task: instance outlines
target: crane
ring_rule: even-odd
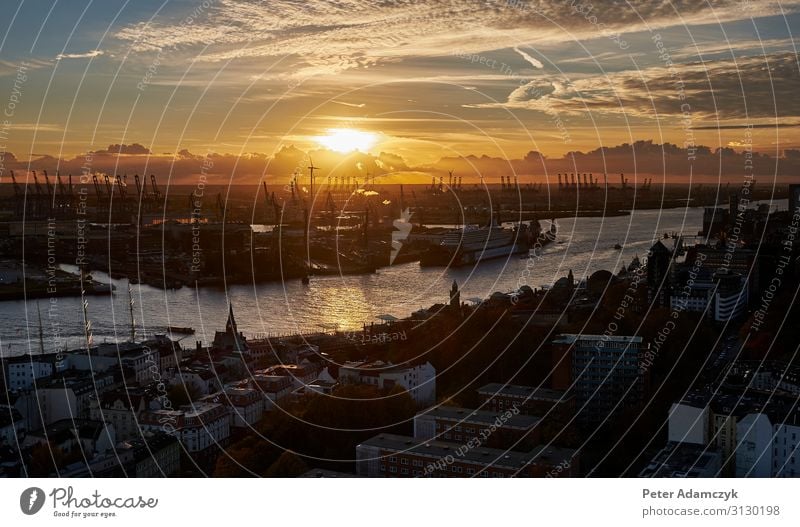
[[[315,167],[312,160],[309,155],[309,162],[311,164],[307,167],[309,171],[310,179],[310,188],[311,200],[313,204],[314,198],[314,171],[319,169],[319,167]]]
[[[118,173],[115,177],[117,188],[118,186],[120,197],[124,202],[124,200],[126,196],[126,191],[125,186],[123,183],[123,178],[118,175]]]
[[[10,173],[13,185],[14,192],[15,196],[19,197],[23,194],[14,174],[13,169]]]
[[[92,174],[92,178],[95,189],[96,196],[98,199],[103,196],[103,191],[96,174]]]
[[[159,198],[161,197],[161,193],[158,189],[156,181],[156,176],[152,173],[150,177],[151,181],[151,185],[152,191],[154,197]]]

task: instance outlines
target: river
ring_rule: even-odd
[[[548,245],[534,257],[515,256],[485,262],[473,268],[421,268],[416,262],[380,269],[376,274],[347,276],[313,277],[307,286],[295,279],[287,282],[198,289],[162,290],[144,285],[132,285],[137,339],[164,332],[167,326],[194,327],[197,335],[186,337],[184,344],[193,346],[195,338],[208,344],[216,331],[224,329],[228,302],[232,302],[239,329],[247,335],[309,332],[337,326],[342,329],[360,329],[363,323],[375,321],[378,315],[389,314],[402,318],[421,308],[448,300],[448,291],[454,279],[460,285],[462,300],[487,297],[496,291],[508,292],[526,284],[534,288],[551,284],[571,269],[578,280],[602,269],[617,271],[635,256],[643,257],[654,240],[667,232],[684,233],[689,244],[702,226],[703,208],[692,207],[660,210],[638,210],[626,216],[566,218],[558,220],[558,241]],[[94,280],[113,283],[117,289],[112,296],[88,297],[88,310],[95,342],[129,339],[131,322],[127,281],[110,279],[106,274],[94,272]],[[84,346],[81,303],[79,298],[39,299],[45,351]],[[0,314],[4,322],[0,328],[0,347],[4,356],[38,351],[40,346],[37,301],[0,301]],[[787,200],[778,200],[772,206],[785,209]],[[614,244],[622,244],[623,250],[614,250]]]

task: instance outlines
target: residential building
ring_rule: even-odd
[[[659,452],[639,474],[639,477],[670,478],[710,478],[719,476],[721,465],[721,454],[716,450],[699,444],[674,442],[671,441]]]
[[[357,475],[363,477],[539,477],[573,476],[578,473],[579,465],[575,450],[565,448],[538,446],[526,453],[481,447],[469,448],[463,445],[440,441],[419,439],[391,434],[380,434],[358,445],[356,449],[356,459]]]
[[[382,389],[390,389],[397,385],[407,390],[412,399],[420,406],[429,406],[435,403],[436,397],[436,370],[429,362],[413,366],[407,366],[395,365],[381,361],[365,362],[347,362],[339,368],[339,382],[343,384],[351,383],[372,385]]]
[[[476,410],[447,406],[434,406],[417,414],[414,419],[414,438],[421,439],[451,441],[461,445],[478,440],[482,446],[505,449],[529,451],[532,447],[540,442],[539,425],[541,418],[514,412],[510,409],[499,412]]]
[[[553,345],[567,349],[571,359],[574,392],[579,413],[579,420],[584,423],[593,423],[602,422],[613,412],[629,406],[636,406],[642,402],[646,380],[646,369],[641,367],[643,355],[649,350],[649,345],[644,343],[642,338],[637,336],[584,335],[574,334],[562,334],[553,341]]]
[[[574,410],[574,396],[569,392],[544,388],[497,383],[489,383],[476,390],[481,400],[481,408],[489,411],[500,412],[516,408],[522,413],[527,415],[542,416],[548,414],[570,415]]]
[[[222,391],[204,397],[199,401],[204,402],[222,404],[230,408],[231,426],[235,428],[251,429],[255,425],[260,422],[263,416],[265,405],[264,399],[258,390],[249,388],[231,387],[227,387]]]

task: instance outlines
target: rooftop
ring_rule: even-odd
[[[638,344],[643,342],[642,337],[636,336],[597,335],[595,334],[560,334],[553,341],[553,343],[560,344],[573,344],[579,341],[598,341],[622,343],[633,343]]]
[[[437,460],[452,456],[461,461],[502,468],[519,469],[531,464],[544,463],[551,465],[556,465],[562,462],[568,462],[575,456],[575,450],[572,449],[541,445],[526,453],[509,451],[498,449],[480,447],[471,449],[465,449],[461,444],[430,440],[423,440],[392,434],[380,434],[364,442],[360,445],[373,447],[401,453],[406,452]],[[459,449],[465,450],[462,455],[458,455]]]
[[[446,406],[433,407],[417,414],[417,416],[431,416],[438,419],[443,419],[458,422],[463,422],[476,423],[484,425],[490,425],[495,423],[500,416],[507,412],[496,412]],[[539,417],[524,415],[521,414],[517,415],[513,415],[506,420],[503,426],[512,428],[529,429],[537,425],[541,421]]]
[[[489,383],[478,389],[478,393],[484,394],[501,395],[515,397],[525,397],[533,401],[544,401],[563,402],[568,400],[572,397],[567,392],[545,388],[536,388],[528,386],[516,385],[505,385],[501,383]]]
[[[719,471],[720,455],[716,450],[705,446],[687,443],[670,443],[660,451],[639,475],[639,477],[698,477],[709,476],[708,471]]]

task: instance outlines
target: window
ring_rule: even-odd
[[[409,460],[406,458],[402,458],[401,460],[401,464],[403,465],[407,465],[409,464]]]
[[[408,475],[409,473],[409,472],[408,468],[402,468],[400,473],[404,475]]]
[[[396,456],[393,456],[389,457],[389,462],[391,463],[395,463],[397,462],[397,458]]]
[[[397,468],[393,466],[389,468],[390,473],[397,473]]]

